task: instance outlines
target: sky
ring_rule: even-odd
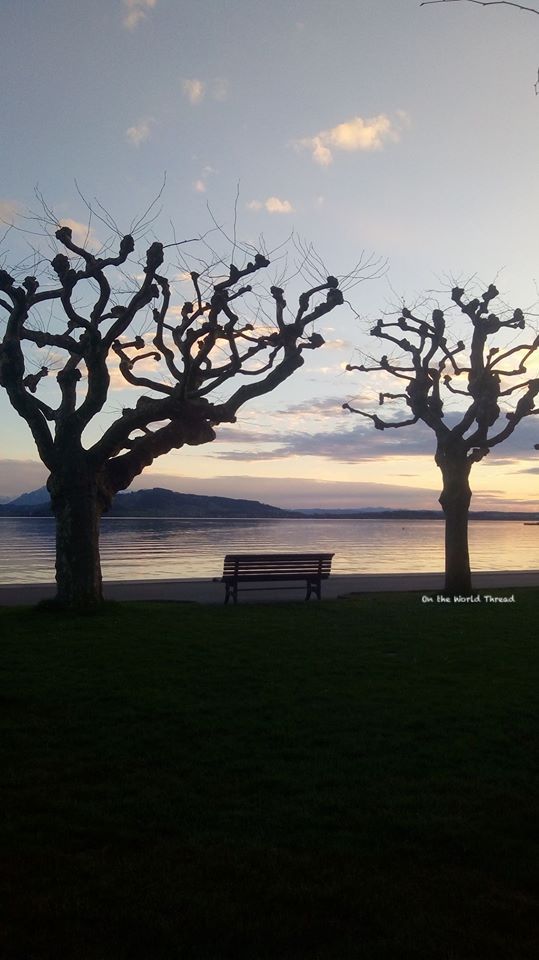
[[[23,218],[42,213],[41,196],[57,220],[97,250],[111,232],[89,209],[106,211],[126,233],[162,190],[146,235],[138,238],[133,270],[152,239],[168,243],[202,236],[227,257],[234,228],[239,241],[273,251],[267,281],[290,277],[289,304],[307,284],[294,274],[308,244],[329,273],[344,277],[361,261],[363,281],[346,291],[346,303],[318,324],[326,345],[307,354],[304,367],[276,391],[242,408],[236,424],[220,426],[214,443],[175,451],[157,460],[132,487],[166,486],[184,492],[249,497],[285,507],[438,507],[440,476],[433,460],[434,437],[426,427],[377,432],[369,421],[342,410],[345,401],[375,412],[381,379],[345,369],[382,352],[368,335],[375,319],[408,304],[427,317],[433,306],[447,307],[456,282],[474,296],[495,280],[502,307],[522,307],[533,332],[539,324],[537,209],[539,198],[539,99],[533,90],[539,67],[539,16],[501,5],[486,8],[465,2],[420,5],[419,0],[211,0],[47,0],[1,0],[3,49],[0,65],[0,216],[13,225],[0,246],[0,260],[6,269],[42,243],[39,221]],[[539,508],[539,422],[530,416],[509,440],[472,469],[473,509]],[[6,498],[38,487],[47,479],[28,430],[0,391],[0,496]],[[117,376],[95,436],[132,400]],[[169,276],[179,277],[182,265],[171,247]],[[45,397],[55,386],[49,377],[40,386]],[[182,248],[186,256],[201,250],[200,242]]]

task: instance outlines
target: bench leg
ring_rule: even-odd
[[[322,599],[321,598],[321,580],[315,581],[307,581],[307,590],[305,599],[306,601],[310,600],[314,588],[315,595],[318,600]]]
[[[226,586],[225,601],[224,599],[225,606],[229,602],[231,595],[234,604],[237,604],[237,592],[238,590],[237,583],[232,584],[228,583],[224,586]]]

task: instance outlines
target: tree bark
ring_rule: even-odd
[[[443,510],[445,521],[445,592],[449,595],[471,595],[472,587],[468,539],[468,527],[469,509],[472,495],[469,483],[470,464],[463,453],[453,454],[446,452],[437,456],[437,463],[441,470],[443,479],[443,489],[439,501]]]
[[[48,483],[53,510],[56,520],[56,581],[57,587],[56,604],[70,608],[83,608],[101,603],[103,599],[99,544],[99,531],[101,515],[110,506],[110,498],[105,495],[97,478],[79,464],[78,469],[72,465],[59,475],[51,474]]]

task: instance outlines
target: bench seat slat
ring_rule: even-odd
[[[319,573],[299,573],[295,572],[273,573],[249,573],[241,574],[240,578],[242,582],[246,581],[284,580],[300,580],[304,581],[307,579],[318,580]],[[236,578],[232,575],[228,576],[224,576],[222,580],[233,582]],[[323,579],[327,579],[328,575],[322,574]]]

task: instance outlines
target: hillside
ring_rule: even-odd
[[[235,519],[247,518],[272,519],[303,519],[307,521],[327,519],[354,520],[397,520],[402,522],[412,520],[443,520],[442,511],[377,508],[370,507],[354,509],[319,508],[286,510],[252,500],[178,493],[164,488],[153,488],[118,494],[107,516],[115,518],[142,517],[157,518]],[[0,504],[0,517],[44,517],[52,515],[47,490],[43,488],[27,493],[7,503]],[[469,520],[486,520],[491,521],[512,520],[526,522],[539,522],[539,514],[534,512],[471,511]]]
[[[118,517],[201,518],[282,518],[298,516],[292,512],[283,510],[258,501],[178,493],[162,488],[155,488],[117,495],[107,516]],[[23,495],[9,503],[0,505],[0,516],[9,517],[42,517],[51,515],[50,503],[45,498],[49,496],[45,487],[40,490]]]
[[[114,517],[130,517],[143,516],[162,517],[227,518],[255,517],[266,518],[281,518],[295,515],[292,513],[257,501],[210,496],[177,493],[166,489],[156,488],[149,490],[141,490],[117,496],[108,515]]]

